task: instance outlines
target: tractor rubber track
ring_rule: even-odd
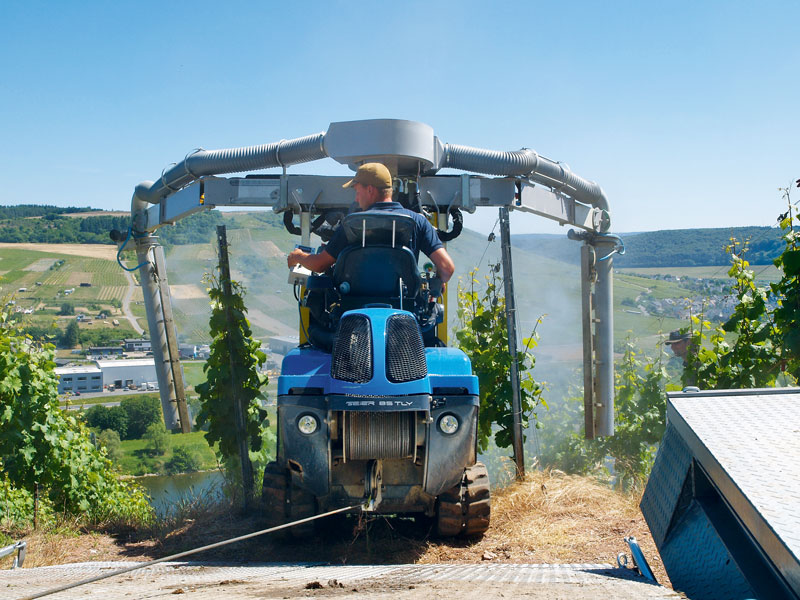
[[[486,467],[480,462],[470,467],[466,468],[460,484],[441,494],[438,499],[436,529],[437,534],[442,537],[453,537],[459,535],[465,537],[478,537],[483,535],[489,527],[490,521],[490,489],[488,473]]]
[[[288,470],[280,466],[278,462],[272,461],[265,468],[262,492],[262,508],[265,521],[270,527],[312,516],[316,513],[316,504],[314,496],[291,484],[291,480]],[[310,522],[293,527],[286,531],[286,535],[299,539],[305,538],[314,533],[314,523]]]

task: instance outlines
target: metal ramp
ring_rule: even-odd
[[[691,599],[800,599],[800,390],[793,388],[669,393],[667,403],[667,428],[640,505],[674,588],[683,592]]]

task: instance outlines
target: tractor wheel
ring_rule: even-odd
[[[477,463],[465,469],[461,483],[440,495],[438,499],[436,518],[436,530],[438,535],[442,537],[453,537],[459,535],[467,537],[481,537],[488,528],[490,520],[490,493],[488,473],[485,466],[481,463]]]
[[[488,472],[484,464],[477,463],[465,470],[464,481],[465,492],[464,497],[464,528],[461,534],[467,537],[480,537],[486,532],[490,523],[490,486]]]

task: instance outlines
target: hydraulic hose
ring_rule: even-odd
[[[152,204],[158,203],[162,198],[204,176],[249,171],[274,167],[281,167],[325,158],[327,154],[323,146],[324,133],[318,133],[304,137],[256,146],[208,151],[203,149],[197,149],[187,155],[184,160],[166,169],[158,181],[140,183],[136,189],[136,196]]]
[[[566,165],[548,159],[529,149],[522,149],[518,151],[496,151],[446,143],[441,166],[491,175],[508,176],[525,176],[537,182],[562,191],[580,202],[594,206],[603,210],[608,210],[608,202],[600,186],[573,174]]]

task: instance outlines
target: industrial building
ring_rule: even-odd
[[[124,339],[124,347],[126,352],[131,352],[140,351],[144,352],[151,351],[151,341],[148,339]]]
[[[155,361],[151,358],[145,359],[117,360],[100,360],[96,361],[97,366],[102,373],[103,381],[104,386],[113,386],[116,388],[126,388],[132,385],[139,387],[148,382],[156,382]]]
[[[101,369],[94,365],[83,365],[85,366],[67,367],[59,367],[55,368],[55,373],[59,376],[58,393],[61,394],[79,392],[101,392],[103,389],[103,375]]]
[[[146,359],[118,360],[97,360],[94,365],[87,365],[64,367],[56,367],[55,372],[59,377],[58,393],[91,392],[101,392],[110,386],[117,389],[130,387],[132,385],[138,388],[143,387],[148,383],[154,384],[157,380],[154,359]]]
[[[293,336],[273,336],[269,338],[269,348],[271,352],[282,355],[286,355],[291,349],[296,348],[299,344],[299,337]]]

